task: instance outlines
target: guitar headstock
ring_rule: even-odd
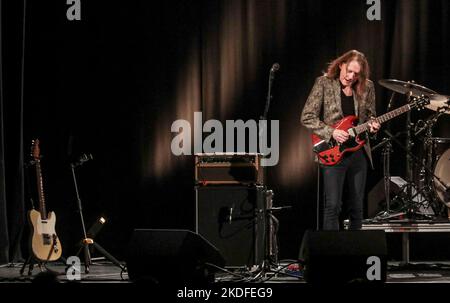
[[[34,139],[36,140],[32,140],[31,155],[35,161],[40,159],[40,154],[39,139]]]
[[[425,95],[422,95],[418,97],[414,97],[413,101],[412,101],[411,105],[419,110],[425,109],[424,108],[425,106],[430,104],[430,97]]]

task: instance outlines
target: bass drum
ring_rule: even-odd
[[[434,175],[438,177],[441,182],[435,178],[434,179],[433,185],[437,198],[442,202],[448,207],[450,208],[450,147],[440,156],[436,164],[434,171]],[[447,191],[443,184],[449,189]]]

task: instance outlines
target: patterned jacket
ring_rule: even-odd
[[[330,79],[326,76],[322,76],[317,78],[303,109],[301,116],[301,123],[315,134],[328,141],[332,138],[332,134],[334,130],[332,126],[344,117],[341,104],[341,87],[338,79]],[[368,80],[366,91],[361,98],[357,98],[356,92],[353,93],[355,106],[355,112],[359,118],[359,123],[364,123],[372,117],[376,117],[375,100],[375,91],[373,82]],[[370,144],[368,138],[364,148],[369,159],[371,166],[373,167]]]

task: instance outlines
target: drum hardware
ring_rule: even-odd
[[[407,114],[407,135],[406,144],[408,152],[406,155],[406,171],[407,175],[406,179],[407,183],[407,195],[408,199],[405,204],[407,207],[406,211],[407,213],[407,217],[410,218],[414,216],[415,212],[413,201],[412,193],[413,183],[412,185],[413,179],[413,158],[411,155],[411,151],[414,143],[413,143],[411,134],[412,130],[411,115],[409,111]],[[412,92],[408,93],[408,104],[411,98]]]
[[[401,211],[396,214],[392,214],[392,210],[388,209],[378,217],[383,218],[393,218],[397,216],[402,216],[404,215],[411,219],[420,213],[416,212],[420,206],[418,202],[415,201],[417,197],[426,197],[430,196],[425,193],[425,187],[419,188],[415,185],[413,180],[410,181],[406,180],[406,183],[402,187],[399,194],[395,196],[392,200],[402,200],[403,208],[405,211]],[[377,148],[382,144],[385,146],[391,144],[391,141],[395,142],[407,155],[411,160],[413,162],[417,164],[429,175],[434,175],[434,173],[428,165],[422,161],[398,139],[399,134],[394,135],[387,130],[381,130],[389,137],[372,149],[372,151]],[[385,181],[390,183],[390,177],[388,165],[391,163],[386,163],[384,172],[385,174]],[[391,202],[390,199],[388,190],[390,190],[389,185],[385,187],[387,201]],[[421,203],[430,203],[429,199],[425,198],[425,200],[419,201]],[[392,145],[389,149],[385,149],[384,152],[391,152]],[[403,194],[405,189],[407,193]],[[440,177],[434,176],[438,179]]]
[[[426,131],[426,135],[425,136],[427,139],[432,137],[432,129],[441,115],[445,113],[445,109],[443,107],[442,109],[438,111],[438,112],[427,119],[426,121],[420,120],[417,121],[415,127],[415,131],[414,136],[418,136],[425,131]]]
[[[383,214],[376,217],[385,219],[405,215],[409,219],[413,219],[417,217],[420,204],[425,203],[429,205],[433,205],[434,197],[430,179],[441,188],[441,199],[450,198],[449,188],[431,168],[432,163],[427,153],[427,158],[422,160],[412,153],[412,148],[414,145],[413,136],[417,136],[426,131],[426,138],[424,141],[424,146],[429,147],[427,139],[432,137],[432,128],[442,114],[449,113],[449,97],[438,93],[430,89],[412,82],[408,82],[393,79],[381,80],[378,83],[394,92],[406,95],[408,104],[411,102],[413,97],[424,96],[430,99],[430,104],[424,107],[438,112],[426,121],[419,121],[415,126],[411,120],[411,116],[410,112],[407,113],[406,130],[406,144],[404,144],[397,138],[399,134],[393,136],[389,130],[383,130],[387,137],[383,138],[383,141],[371,150],[384,146],[383,150],[384,174],[386,201],[387,209]],[[390,207],[390,173],[389,169],[390,163],[390,154],[392,151],[392,141],[396,142],[406,153],[406,183],[404,186],[407,194],[399,197],[403,200],[404,209],[407,211],[392,215]],[[419,180],[419,187],[416,186],[413,179],[414,176],[413,171],[414,164],[420,167]],[[393,95],[392,95],[389,106],[392,101]],[[399,199],[398,195],[393,199]],[[415,202],[419,197],[419,203]],[[427,179],[427,175],[432,177]],[[399,193],[403,193],[403,189]]]
[[[450,148],[449,148],[438,157],[434,169],[433,175],[430,181],[432,187],[436,196],[436,199],[443,203],[448,208],[450,208]],[[435,138],[442,141],[445,138]],[[448,140],[447,143],[450,142],[450,139],[446,138]],[[433,141],[433,145],[437,144]]]
[[[423,140],[423,150],[425,154],[423,161],[427,162],[428,167],[434,167],[433,175],[427,174],[419,176],[422,179],[429,196],[435,202],[434,207],[441,206],[436,212],[447,212],[447,217],[450,206],[450,193],[449,189],[450,183],[450,178],[446,175],[449,168],[445,168],[446,163],[444,159],[438,163],[439,157],[445,155],[445,151],[441,156],[436,154],[437,145],[441,143],[450,143],[450,138],[437,138],[433,137],[433,127],[441,116],[445,114],[450,114],[450,97],[445,95],[431,94],[430,97],[430,104],[425,106],[427,108],[436,112],[436,113],[428,118],[427,121],[419,120],[416,125],[416,136],[425,131],[425,136]],[[443,206],[445,206],[445,210],[442,210]]]
[[[450,207],[450,190],[449,192],[450,180],[446,173],[449,170],[444,168],[446,164],[445,160],[445,151],[440,157],[444,156],[443,159],[438,166],[440,156],[436,154],[437,144],[442,143],[450,143],[450,138],[433,138],[433,128],[440,116],[446,113],[447,108],[441,107],[437,109],[437,113],[431,116],[425,121],[419,120],[416,126],[419,125],[419,130],[415,132],[417,136],[425,130],[425,135],[423,139],[423,149],[424,153],[423,158],[423,163],[429,168],[435,168],[431,173],[429,171],[425,172],[422,168],[419,174],[419,180],[431,201],[437,202],[434,206],[440,205],[442,210],[442,204],[439,202],[443,202],[445,206]],[[442,212],[439,208],[436,212]]]
[[[390,172],[390,156],[393,151],[392,147],[391,138],[387,137],[384,137],[381,143],[376,146],[371,150],[374,150],[382,145],[383,147],[382,153],[383,157],[383,164],[384,186],[385,193],[391,193],[390,192],[390,183],[391,179]],[[386,197],[386,211],[380,216],[386,217],[390,216],[391,212],[391,206],[390,195],[388,194]],[[393,101],[395,96],[395,92],[393,92],[390,98],[387,108],[387,112],[391,111]],[[389,121],[386,126],[389,131],[391,123]]]

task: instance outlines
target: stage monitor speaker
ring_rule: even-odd
[[[226,262],[226,267],[245,268],[251,268],[255,266],[259,266],[263,263],[265,256],[265,191],[263,186],[198,186],[196,189],[196,206],[197,210],[196,221],[196,231],[217,247],[224,257]]]
[[[223,267],[225,262],[221,254],[214,246],[201,236],[191,231],[185,230],[157,229],[136,229],[133,233],[129,244],[126,258],[127,270],[130,280],[135,281],[142,281],[153,282],[154,284],[179,283],[192,283],[196,284],[214,282],[214,273],[218,270],[216,267]]]
[[[385,232],[381,230],[345,230],[343,231],[306,231],[304,235],[299,254],[299,258],[304,264],[304,277],[307,283],[340,283],[363,282],[386,282],[387,258],[387,249]]]

